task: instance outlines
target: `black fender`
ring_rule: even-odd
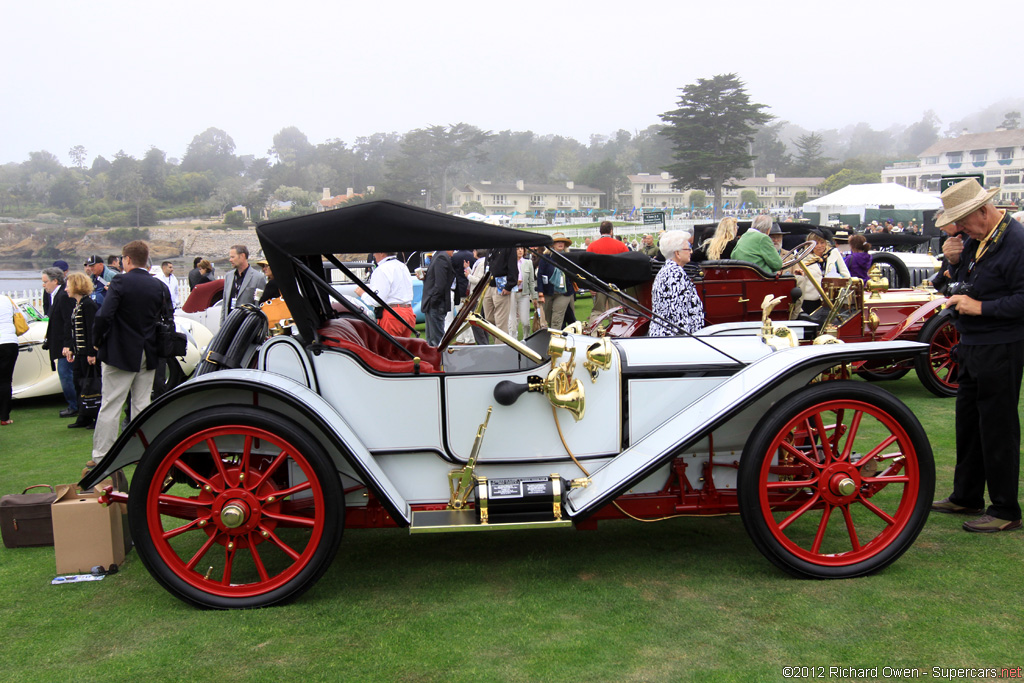
[[[365,484],[400,526],[408,525],[411,517],[410,508],[397,489],[378,466],[366,447],[337,412],[318,394],[306,386],[279,374],[249,369],[221,371],[194,378],[155,400],[129,423],[100,463],[78,483],[84,489],[88,489],[114,472],[145,457],[147,447],[162,430],[183,416],[207,409],[214,410],[227,404],[264,408],[285,416],[319,442],[333,461],[338,472],[347,474]]]

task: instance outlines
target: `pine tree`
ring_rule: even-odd
[[[774,117],[764,111],[765,105],[752,103],[742,83],[734,73],[715,76],[684,87],[677,103],[678,108],[660,115],[666,125],[661,133],[670,139],[673,145],[675,162],[666,169],[672,174],[677,188],[706,190],[714,193],[714,210],[717,218],[722,206],[722,189],[729,180],[742,178],[744,169],[749,169],[754,158],[750,153],[750,147],[759,126],[767,123]]]

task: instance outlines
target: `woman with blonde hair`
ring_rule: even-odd
[[[692,260],[696,262],[725,259],[729,258],[738,240],[738,220],[733,217],[725,217],[719,223],[712,237],[706,240],[694,251]]]
[[[75,272],[68,275],[66,289],[68,296],[76,302],[73,312],[65,325],[65,345],[63,355],[72,365],[74,383],[79,395],[79,411],[75,422],[68,425],[68,428],[93,428],[96,415],[87,416],[81,398],[86,380],[90,375],[98,376],[97,368],[89,366],[87,358],[97,354],[93,338],[92,330],[98,306],[91,296],[94,288],[91,278],[83,272]]]

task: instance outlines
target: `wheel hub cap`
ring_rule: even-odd
[[[238,528],[245,523],[249,513],[248,508],[245,504],[239,501],[234,501],[225,506],[221,511],[220,515],[222,524],[226,527],[232,529]]]
[[[858,496],[861,483],[861,473],[847,461],[828,466],[823,473],[820,491],[823,498],[832,505],[846,505]]]
[[[836,475],[832,482],[833,490],[837,495],[844,496],[848,496],[856,490],[855,482],[849,477],[841,475]]]

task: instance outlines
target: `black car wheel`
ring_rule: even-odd
[[[922,383],[930,392],[940,397],[955,397],[959,386],[959,370],[956,355],[956,347],[959,342],[959,334],[955,326],[951,311],[945,310],[931,317],[922,328],[918,336],[918,341],[929,345],[928,355],[918,355],[915,360],[916,371]]]

